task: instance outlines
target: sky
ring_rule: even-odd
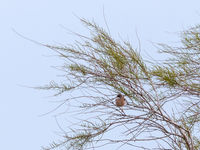
[[[110,30],[113,37],[118,38],[129,39],[133,45],[137,43],[136,32],[141,40],[142,49],[154,57],[159,59],[155,47],[152,46],[152,42],[159,43],[173,44],[179,40],[177,33],[199,23],[200,17],[200,0],[169,0],[165,1],[161,0],[105,0],[52,0],[0,0],[0,59],[0,117],[1,121],[0,126],[0,149],[7,150],[39,150],[43,146],[47,145],[54,140],[59,138],[56,134],[59,128],[52,113],[41,117],[41,115],[49,111],[55,107],[55,104],[49,102],[52,93],[25,87],[26,86],[38,86],[43,85],[54,79],[59,81],[58,75],[62,73],[52,67],[62,65],[58,57],[50,50],[41,46],[26,40],[16,34],[13,30],[27,37],[43,43],[54,44],[62,43],[63,44],[71,43],[77,38],[69,33],[62,27],[84,34],[87,32],[77,17],[82,17],[91,20],[95,20],[101,27],[106,27],[104,17],[105,16]]]

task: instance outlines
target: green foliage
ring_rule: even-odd
[[[73,89],[75,87],[71,85],[67,85],[64,83],[59,84],[53,81],[52,80],[49,84],[41,87],[42,86],[38,87],[35,87],[35,89],[44,90],[51,90],[56,91],[56,94],[53,96],[57,96],[67,91],[69,91]]]
[[[162,84],[166,84],[172,87],[176,86],[178,84],[176,80],[177,75],[178,76],[174,69],[172,67],[170,68],[164,67],[166,68],[159,66],[158,66],[152,71],[152,75],[156,77],[162,82],[164,83]]]
[[[77,149],[81,150],[85,149],[89,146],[93,145],[94,142],[99,142],[97,141],[101,139],[102,136],[100,135],[103,134],[108,128],[107,124],[102,120],[100,118],[100,123],[95,123],[87,121],[85,121],[86,123],[81,124],[82,129],[81,131],[77,131],[73,129],[71,129],[72,133],[73,134],[69,135],[65,134],[64,139],[66,140],[62,141],[59,142],[59,143],[54,142],[48,147],[42,149],[47,150],[59,148],[64,146],[67,150],[77,150]],[[97,138],[97,140],[94,139]]]
[[[85,96],[75,96],[68,100],[72,103],[78,99],[82,105],[80,107],[84,114],[89,114],[93,116],[91,120],[83,119],[78,129],[71,129],[70,133],[65,135],[63,141],[56,143],[52,143],[48,149],[54,149],[62,147],[66,149],[80,149],[95,148],[92,145],[106,140],[110,143],[120,143],[138,147],[136,143],[141,141],[146,142],[156,141],[160,147],[163,143],[167,144],[170,148],[178,150],[199,150],[199,143],[200,139],[196,134],[198,124],[200,121],[200,68],[200,25],[183,32],[181,36],[182,45],[178,47],[172,47],[167,45],[161,44],[160,52],[172,55],[163,62],[145,61],[140,55],[139,51],[133,48],[128,41],[119,42],[113,39],[103,28],[99,27],[96,23],[81,19],[81,20],[91,33],[89,37],[76,33],[83,41],[76,41],[73,45],[65,46],[56,46],[44,45],[47,47],[56,51],[66,62],[62,67],[64,72],[65,81],[60,84],[52,82],[47,86],[38,89],[55,90],[60,94],[76,90],[80,90]],[[102,139],[107,132],[123,127],[125,131],[116,139]],[[125,96],[127,103],[123,108],[117,108],[113,101],[118,93],[120,93]],[[180,107],[177,103],[181,105],[181,108],[175,108]]]
[[[82,74],[82,75],[86,75],[87,73],[87,72],[86,68],[82,65],[75,64],[71,64],[69,67],[70,70],[74,72],[78,72]]]

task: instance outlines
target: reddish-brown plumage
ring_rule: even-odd
[[[125,100],[123,95],[119,94],[117,96],[116,102],[116,106],[121,107],[125,105]]]

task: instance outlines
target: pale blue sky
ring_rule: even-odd
[[[50,115],[40,117],[38,116],[52,109],[55,105],[48,102],[50,93],[22,87],[18,85],[28,85],[30,86],[43,85],[54,79],[57,79],[56,75],[61,74],[50,66],[61,65],[59,59],[55,57],[45,57],[53,54],[50,50],[25,40],[15,34],[12,30],[12,27],[20,33],[37,41],[54,44],[57,43],[68,43],[77,38],[69,34],[59,25],[62,25],[76,32],[85,33],[84,29],[75,15],[89,19],[93,19],[99,24],[105,27],[103,16],[103,6],[104,8],[108,24],[114,37],[118,38],[119,33],[123,39],[128,39],[134,44],[136,37],[135,32],[137,31],[141,40],[143,49],[156,57],[156,50],[151,45],[150,41],[155,42],[172,43],[178,40],[177,36],[175,32],[180,31],[198,23],[200,19],[200,0],[194,0],[122,0],[62,0],[0,0],[0,7],[0,81],[1,85],[0,100],[0,149],[5,150],[38,150],[42,145],[46,145],[53,140],[57,139],[55,132],[59,130],[54,118]]]

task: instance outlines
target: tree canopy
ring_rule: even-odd
[[[61,46],[45,45],[47,47],[57,52],[60,58],[62,58],[65,62],[62,67],[64,77],[59,83],[53,82],[46,86],[40,87],[41,89],[52,90],[56,91],[55,96],[66,93],[67,97],[61,104],[67,103],[76,105],[76,112],[81,116],[79,121],[74,123],[70,128],[63,132],[63,138],[55,142],[44,148],[45,150],[56,149],[76,150],[91,149],[97,149],[108,144],[114,144],[118,145],[118,149],[127,146],[138,149],[159,149],[188,150],[200,150],[200,144],[200,83],[200,26],[196,26],[180,33],[181,44],[175,47],[163,44],[158,44],[158,51],[169,56],[163,61],[145,60],[142,56],[139,49],[134,48],[128,41],[117,41],[111,37],[109,33],[94,22],[81,19],[82,23],[87,27],[90,33],[90,37],[74,33],[81,38],[72,45]],[[117,107],[115,104],[116,95],[120,93],[126,98],[126,104],[122,107]],[[76,92],[80,94],[71,94]]]

